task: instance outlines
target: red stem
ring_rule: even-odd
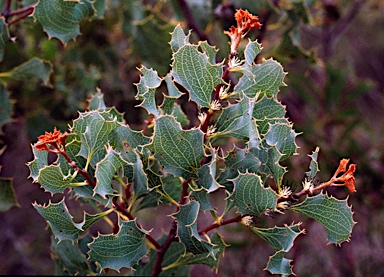
[[[232,223],[240,222],[242,218],[242,215],[240,215],[236,216],[236,217],[225,220],[221,220],[220,222],[216,222],[209,226],[197,232],[201,235],[207,233],[209,231],[219,227],[220,226],[226,225]]]

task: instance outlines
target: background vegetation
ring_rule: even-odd
[[[304,132],[297,139],[299,155],[289,159],[287,179],[299,186],[309,161],[307,155],[319,144],[321,150],[319,156],[320,172],[317,178],[327,180],[342,157],[350,157],[352,162],[357,164],[357,193],[351,195],[349,201],[353,205],[355,225],[352,235],[352,240],[341,247],[326,244],[326,233],[322,226],[311,220],[292,214],[292,221],[303,221],[303,227],[308,230],[307,235],[297,239],[295,247],[288,253],[295,260],[294,271],[300,276],[380,276],[384,274],[384,222],[383,201],[384,141],[382,135],[384,128],[382,113],[384,106],[384,37],[382,33],[384,4],[381,0],[356,0],[290,1],[286,0],[188,1],[128,1],[108,0],[103,16],[82,21],[80,25],[81,35],[65,44],[55,38],[50,39],[32,15],[9,25],[9,34],[15,41],[5,42],[3,59],[0,63],[0,72],[6,72],[34,57],[44,59],[53,66],[48,80],[31,79],[21,80],[1,79],[9,98],[1,99],[0,112],[6,112],[8,99],[12,102],[10,118],[2,127],[1,141],[2,151],[0,177],[12,178],[19,205],[0,213],[0,247],[2,255],[0,270],[1,275],[29,274],[45,275],[54,273],[54,264],[50,256],[50,232],[45,230],[46,224],[32,206],[32,202],[46,203],[50,196],[28,178],[29,170],[25,164],[33,159],[30,144],[36,142],[37,137],[55,126],[64,131],[68,125],[86,105],[86,99],[100,87],[108,106],[115,106],[120,112],[124,112],[127,123],[138,130],[148,115],[145,110],[137,107],[135,83],[139,82],[139,68],[141,64],[156,69],[161,77],[168,72],[171,52],[168,42],[174,26],[180,22],[185,29],[193,29],[191,39],[205,40],[219,48],[218,57],[224,60],[228,52],[228,37],[222,33],[233,24],[233,14],[237,8],[247,9],[261,19],[262,29],[251,33],[264,47],[259,59],[273,57],[281,63],[288,74],[285,79],[286,85],[279,95],[297,132]],[[228,228],[229,246],[219,266],[220,276],[259,276],[270,254],[264,243],[254,236],[240,235],[235,228]],[[194,266],[191,276],[215,276],[213,272],[203,266]],[[37,1],[12,1],[12,9],[28,6]],[[196,115],[195,107],[183,105],[184,110],[193,120]],[[143,214],[143,227],[155,220],[150,214]],[[346,197],[342,190],[337,190],[339,198]],[[282,223],[275,217],[276,226]]]

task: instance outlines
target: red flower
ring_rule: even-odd
[[[52,151],[52,149],[46,144],[48,144],[56,149],[60,151],[60,147],[61,145],[64,149],[65,143],[65,141],[68,135],[67,133],[62,134],[59,130],[55,129],[57,128],[55,127],[53,132],[45,132],[45,134],[38,137],[38,141],[35,146],[38,151],[44,150],[53,152]]]
[[[231,54],[233,55],[237,53],[237,49],[240,43],[241,39],[245,37],[250,31],[257,28],[259,29],[261,28],[261,24],[259,22],[258,16],[255,16],[251,14],[246,10],[239,9],[235,14],[235,18],[237,22],[237,28],[233,26],[230,27],[229,31],[224,31],[224,34],[227,34],[231,39]]]

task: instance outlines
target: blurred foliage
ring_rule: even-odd
[[[377,198],[382,199],[384,194],[382,173],[384,161],[382,132],[384,124],[381,114],[384,106],[382,95],[384,88],[383,67],[383,53],[384,37],[379,33],[383,24],[384,3],[380,0],[331,0],[327,1],[305,0],[263,0],[259,1],[239,0],[188,0],[141,0],[124,1],[118,0],[96,1],[105,5],[104,14],[79,21],[80,33],[65,43],[54,37],[49,38],[42,25],[31,16],[12,22],[18,16],[6,17],[3,9],[9,2],[11,11],[37,3],[32,0],[18,1],[1,1],[0,8],[3,12],[0,21],[0,75],[1,89],[0,124],[5,126],[18,122],[24,122],[30,142],[34,142],[38,136],[56,126],[64,131],[73,118],[77,118],[77,111],[85,109],[87,98],[99,87],[103,92],[108,106],[115,106],[119,111],[124,112],[127,123],[136,128],[149,116],[143,108],[134,107],[140,103],[135,99],[135,84],[139,82],[139,68],[141,64],[158,71],[162,77],[169,70],[167,66],[171,53],[169,45],[170,32],[179,22],[182,27],[193,29],[190,40],[205,40],[219,47],[218,58],[227,58],[228,37],[222,33],[233,24],[233,14],[237,8],[247,9],[260,17],[263,29],[250,33],[252,39],[257,38],[266,50],[257,59],[275,57],[289,73],[285,79],[288,86],[280,94],[280,99],[287,107],[288,116],[295,124],[295,129],[306,134],[298,137],[303,153],[308,153],[318,144],[322,150],[319,161],[325,160],[321,174],[329,176],[340,157],[348,156],[357,166],[357,176],[362,176],[357,185],[359,200],[373,208],[382,207]],[[1,77],[3,73],[9,72],[36,57],[53,68],[47,80],[30,77],[24,79]],[[180,100],[185,113],[194,120],[196,109],[185,104]],[[1,154],[9,149],[4,148],[13,137],[1,134]],[[300,167],[308,161],[298,157],[289,167]],[[300,182],[302,176],[297,176],[292,169],[292,182]],[[1,176],[9,177],[2,171]]]

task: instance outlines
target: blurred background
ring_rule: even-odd
[[[248,37],[264,45],[258,61],[272,57],[280,62],[288,74],[277,98],[286,106],[288,119],[293,122],[296,132],[303,133],[297,137],[298,155],[284,161],[289,171],[285,176],[286,183],[299,187],[310,160],[308,155],[320,146],[318,180],[325,181],[332,175],[341,158],[348,158],[357,165],[356,178],[356,193],[350,195],[343,189],[329,189],[328,193],[342,199],[348,197],[348,203],[353,207],[355,224],[350,241],[343,243],[341,247],[327,244],[326,230],[318,223],[289,211],[271,220],[277,225],[302,221],[307,234],[299,236],[287,257],[294,260],[293,269],[297,276],[384,276],[384,213],[383,209],[384,183],[384,140],[382,135],[384,131],[384,0],[239,0],[235,1],[213,0],[129,1],[107,0],[103,17],[80,22],[81,35],[65,44],[54,38],[49,39],[39,23],[28,17],[9,26],[9,34],[17,40],[4,43],[4,56],[0,64],[0,72],[6,72],[33,57],[38,57],[51,63],[53,69],[48,83],[38,79],[16,80],[2,80],[8,96],[1,99],[0,113],[11,107],[9,117],[1,126],[0,176],[7,180],[11,178],[18,204],[0,213],[0,275],[52,275],[55,271],[50,251],[51,232],[46,229],[46,223],[33,207],[32,203],[47,204],[49,200],[56,202],[62,199],[62,194],[52,197],[31,180],[26,163],[33,160],[30,144],[36,142],[38,136],[56,128],[67,131],[69,125],[86,106],[86,100],[100,88],[108,106],[115,106],[120,112],[124,112],[127,123],[138,130],[148,115],[145,110],[134,106],[139,104],[135,97],[141,64],[158,71],[160,76],[165,76],[169,70],[171,52],[169,44],[170,34],[178,23],[186,30],[193,29],[190,42],[205,40],[219,49],[217,61],[226,60],[229,48],[228,37],[222,33],[235,23],[233,16],[237,8],[246,9],[260,19],[263,28],[251,32]],[[230,227],[223,230],[226,243],[230,244],[221,260],[217,276],[272,276],[264,269],[273,249],[244,226]],[[193,266],[190,276],[216,276],[215,272],[205,266]],[[24,7],[36,1],[12,1],[13,9]],[[195,116],[193,108],[185,104],[183,108],[187,115]]]

